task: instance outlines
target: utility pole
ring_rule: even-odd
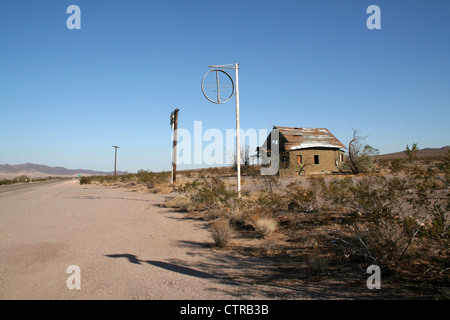
[[[121,147],[116,146],[112,146],[115,148],[115,158],[114,173],[114,177],[116,180],[116,172],[117,156],[117,149]]]
[[[176,182],[176,167],[177,159],[176,161],[177,151],[177,133],[178,119],[178,115],[179,109],[177,108],[171,113],[170,117],[170,121],[171,127],[174,130],[173,137],[172,160],[172,183]]]

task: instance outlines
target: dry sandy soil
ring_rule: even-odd
[[[400,288],[384,282],[382,290],[367,290],[366,280],[369,275],[363,270],[343,271],[318,280],[314,279],[288,276],[290,271],[282,270],[273,260],[255,255],[242,254],[239,250],[220,250],[213,247],[208,222],[191,215],[161,206],[170,195],[134,192],[130,189],[92,185],[80,185],[78,179],[23,189],[13,189],[5,194],[0,187],[0,299],[31,299],[60,300],[83,299],[108,300],[155,299],[166,300],[281,299],[336,299],[407,298],[411,296]],[[66,270],[73,265],[79,266],[81,274],[81,289],[68,289],[66,280],[73,275]],[[257,239],[238,239],[239,245],[248,249],[262,245]]]
[[[255,284],[248,275],[262,273],[271,266],[269,261],[240,256],[237,252],[217,250],[213,248],[206,222],[189,218],[184,214],[159,206],[164,202],[166,195],[133,192],[126,189],[104,187],[93,185],[81,185],[76,181],[67,181],[57,184],[52,184],[0,194],[0,299],[294,299],[323,298],[335,296],[333,286],[327,287],[316,285],[276,286]],[[67,280],[72,274],[67,272],[67,268],[73,264],[80,268],[81,289],[68,289]]]

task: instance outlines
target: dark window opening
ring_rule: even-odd
[[[314,164],[319,164],[319,155],[314,155]]]

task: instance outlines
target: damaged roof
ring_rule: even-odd
[[[315,148],[319,147],[326,148],[346,148],[328,129],[324,128],[307,128],[285,127],[274,126],[274,129],[278,129],[281,134],[286,138],[285,149],[290,150],[295,150],[309,148]]]

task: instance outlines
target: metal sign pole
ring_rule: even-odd
[[[202,91],[204,95],[209,101],[218,104],[226,103],[235,93],[236,103],[236,148],[237,182],[238,196],[241,197],[241,179],[240,146],[239,99],[238,76],[239,63],[234,64],[224,65],[211,65],[207,66],[212,69],[205,74],[202,80]],[[216,72],[216,77],[213,85],[208,85],[211,81],[205,83],[205,78],[212,72]],[[215,100],[207,95],[205,88],[215,88],[212,91],[216,93],[216,100]],[[235,79],[236,85],[235,85],[230,75],[223,70],[226,69],[235,69]],[[219,74],[225,77],[225,81],[229,81],[229,85],[220,84]],[[228,90],[231,93],[228,95]]]
[[[236,150],[237,156],[236,154],[237,160],[237,179],[238,197],[241,197],[241,172],[240,151],[240,126],[239,105],[239,85],[238,70],[239,66],[237,62],[235,65],[235,77],[236,87],[235,91],[236,103],[236,144],[237,152]]]

